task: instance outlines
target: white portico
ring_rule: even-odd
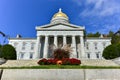
[[[60,8],[59,11],[59,12],[54,15],[51,20],[51,23],[46,25],[41,26],[37,26],[36,28],[37,32],[37,41],[36,52],[34,56],[35,60],[37,58],[48,58],[52,57],[52,52],[50,48],[50,46],[54,44],[55,45],[57,46],[62,45],[62,46],[66,44],[70,44],[71,46],[72,48],[73,46],[73,52],[71,56],[71,57],[78,58],[83,58],[85,57],[84,44],[83,35],[84,37],[84,27],[74,25],[69,23],[69,19],[67,15],[62,12]]]

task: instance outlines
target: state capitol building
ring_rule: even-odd
[[[52,56],[52,52],[50,48],[50,46],[54,44],[56,46],[70,44],[71,47],[73,47],[73,51],[71,57],[75,58],[84,59],[103,59],[102,57],[102,53],[105,47],[111,44],[111,38],[105,38],[101,36],[99,37],[88,37],[84,39],[84,35],[85,27],[76,25],[69,23],[69,17],[59,9],[59,11],[53,15],[53,16],[49,24],[44,25],[40,26],[36,26],[36,28],[35,28],[37,32],[36,32],[37,37],[35,38],[23,38],[18,36],[15,38],[11,38],[9,42],[9,44],[13,45],[15,48],[17,52],[17,59],[32,59],[47,58],[51,58]]]

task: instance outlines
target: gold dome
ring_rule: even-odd
[[[60,17],[68,18],[68,16],[64,13],[60,10],[62,9],[59,9],[59,12],[54,15],[53,18]]]

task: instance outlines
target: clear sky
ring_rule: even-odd
[[[85,26],[87,33],[92,32],[94,33],[98,31],[103,34],[103,33],[107,33],[111,30],[115,32],[116,31],[119,29],[120,29],[120,0],[0,0],[0,31],[4,32],[5,34],[10,36],[11,37],[16,37],[17,34],[21,34],[24,37],[36,37],[36,33],[35,26],[40,26],[45,24],[49,24],[52,17],[58,10],[60,8],[62,8],[62,11],[68,15],[70,20],[70,23],[81,26]],[[0,37],[2,37],[1,34]]]

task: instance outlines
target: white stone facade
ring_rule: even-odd
[[[51,23],[46,25],[41,26],[37,26],[36,28],[37,34],[37,38],[31,39],[33,38],[11,38],[9,44],[11,44],[16,48],[17,54],[17,59],[32,59],[47,58],[51,58],[52,56],[52,51],[50,50],[50,46],[54,44],[55,45],[57,46],[62,45],[62,46],[66,44],[70,44],[73,48],[73,52],[71,56],[72,57],[81,59],[102,59],[102,52],[105,47],[111,44],[110,41],[112,40],[109,38],[88,38],[84,39],[84,33],[85,27],[81,26],[77,26],[69,23],[69,20],[66,14],[64,14],[60,9],[59,12],[55,14],[51,20]]]

